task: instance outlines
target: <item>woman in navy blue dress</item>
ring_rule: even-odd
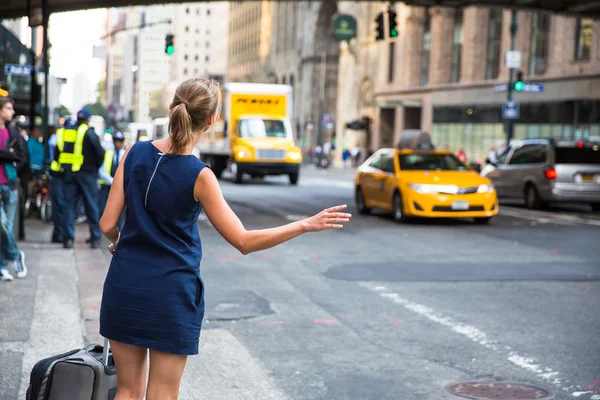
[[[221,102],[218,84],[213,80],[191,79],[178,86],[170,108],[169,137],[160,140],[136,143],[128,149],[117,170],[100,226],[101,230],[111,243],[109,247],[113,256],[104,285],[100,317],[100,334],[110,340],[117,370],[118,388],[116,400],[133,399],[164,400],[176,399],[187,356],[197,354],[204,311],[204,288],[199,268],[203,250],[197,228],[197,218],[202,209],[218,232],[243,254],[271,248],[304,233],[341,227],[351,216],[341,212],[346,206],[333,207],[307,219],[272,229],[247,231],[224,199],[215,175],[192,153],[199,136],[211,128],[220,112]],[[121,233],[118,228],[118,219],[126,205],[126,221]],[[149,352],[150,370],[147,374],[147,357]]]

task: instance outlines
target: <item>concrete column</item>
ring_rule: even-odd
[[[461,72],[460,82],[465,82],[480,81],[485,79],[485,74],[487,50],[487,44],[489,33],[489,9],[480,7],[468,7],[464,9],[463,20],[463,36]]]
[[[426,94],[422,97],[421,120],[421,130],[429,133],[430,134],[432,133],[433,119],[433,106],[431,96],[430,94]]]
[[[405,112],[405,108],[402,106],[396,107],[395,118],[394,129],[393,140],[393,144],[395,147],[397,143],[399,143],[404,128]]]
[[[454,20],[455,10],[447,8],[434,7],[430,10],[431,20],[431,46],[430,61],[429,84],[450,83],[451,73],[452,40],[453,36]]]
[[[420,85],[422,56],[425,13],[425,9],[421,7],[411,7],[406,22],[406,34],[401,39],[404,45],[404,52],[401,67],[402,75],[399,81],[403,87],[412,87]]]
[[[373,125],[371,135],[371,142],[372,150],[375,151],[380,148],[381,140],[381,119],[380,108],[377,108],[373,120]]]

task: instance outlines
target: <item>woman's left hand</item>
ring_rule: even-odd
[[[112,256],[116,250],[118,242],[114,243],[111,243],[108,247],[109,252],[110,252]]]

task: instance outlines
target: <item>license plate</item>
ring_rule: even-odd
[[[576,183],[589,182],[594,182],[595,178],[593,174],[577,174],[575,178]]]
[[[451,209],[454,210],[462,210],[462,211],[470,209],[469,208],[469,202],[467,201],[453,201],[451,205]]]

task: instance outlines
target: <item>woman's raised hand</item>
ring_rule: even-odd
[[[339,229],[343,228],[343,223],[349,222],[352,214],[339,212],[347,208],[347,205],[340,205],[326,209],[315,215],[302,221],[304,227],[307,232],[316,232],[331,229]]]

